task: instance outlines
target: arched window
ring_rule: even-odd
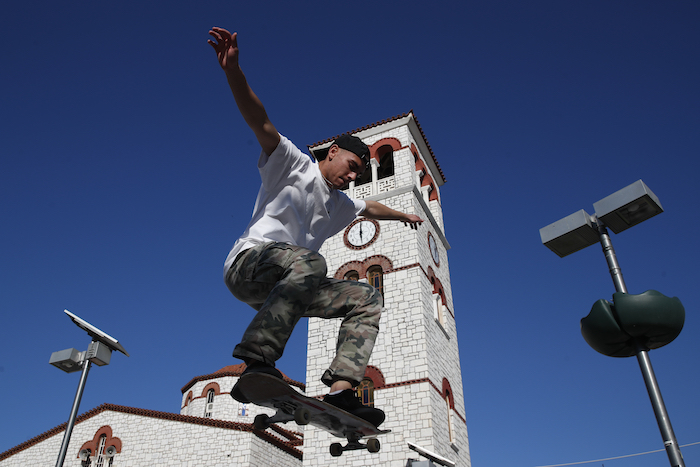
[[[383,296],[383,271],[381,265],[374,265],[369,268],[367,272],[368,283],[371,285]]]
[[[213,413],[215,390],[213,389],[209,389],[207,393],[207,401],[205,406],[205,410],[204,417],[207,418],[211,418]]]
[[[442,297],[443,295],[442,290],[438,290],[438,292],[433,294],[434,304],[434,318],[441,326],[445,327],[445,308]]]
[[[358,271],[352,270],[346,273],[343,280],[359,281],[359,275]]]
[[[369,378],[364,378],[358,386],[357,389],[357,393],[360,400],[363,405],[369,407],[374,407],[374,385],[373,381]]]
[[[445,403],[445,407],[447,415],[447,423],[449,442],[453,443],[455,442],[454,419],[454,401],[453,394],[450,383],[447,379],[443,379],[443,396]]]
[[[108,458],[105,454],[106,435],[99,436],[100,437],[96,455],[95,458],[95,467],[103,467],[111,465],[111,458]]]
[[[112,436],[112,429],[108,424],[100,428],[94,435],[92,439],[81,446],[79,450],[79,456],[82,466],[93,466],[108,467],[112,465],[115,455],[120,452],[122,444],[120,439]]]
[[[445,396],[445,400],[447,412],[447,419],[449,439],[449,443],[454,443],[453,415],[453,410],[451,406],[450,397],[450,393],[446,392]]]
[[[393,149],[390,145],[386,145],[381,147],[377,150],[377,154],[379,157],[379,165],[377,178],[380,179],[386,178],[394,175],[394,166]]]

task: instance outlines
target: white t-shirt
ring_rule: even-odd
[[[341,191],[329,188],[321,173],[317,162],[304,153],[285,137],[280,134],[280,142],[269,157],[263,150],[257,163],[262,182],[258,193],[251,220],[242,236],[236,241],[224,264],[224,275],[240,252],[253,246],[272,241],[281,242],[304,247],[317,252],[325,240],[340,231],[366,209],[366,203],[362,200],[351,199]]]

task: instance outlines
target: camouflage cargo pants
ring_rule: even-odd
[[[340,280],[326,277],[327,271],[325,259],[318,253],[304,248],[283,243],[271,242],[248,249],[239,256],[228,272],[225,279],[227,286],[234,296],[257,310],[257,314],[245,332],[241,341],[234,349],[233,356],[244,360],[255,359],[272,365],[281,357],[287,341],[300,317],[343,318],[337,339],[336,356],[322,377],[322,381],[329,386],[338,379],[347,380],[357,384],[362,380],[379,328],[379,320],[383,303],[381,295],[371,286],[361,282]]]

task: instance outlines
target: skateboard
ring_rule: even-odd
[[[392,430],[381,430],[368,422],[326,402],[305,396],[293,389],[288,384],[276,377],[262,373],[252,373],[241,377],[238,383],[238,387],[245,397],[254,404],[275,409],[276,413],[271,416],[264,414],[257,415],[254,420],[255,429],[264,430],[274,423],[286,423],[293,420],[299,425],[305,425],[310,424],[326,431],[337,437],[346,438],[348,444],[333,443],[330,447],[330,454],[335,457],[341,456],[344,451],[366,449],[370,452],[378,452],[380,448],[380,443],[375,436],[387,433]],[[366,443],[359,442],[362,437],[369,437]]]

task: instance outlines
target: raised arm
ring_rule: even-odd
[[[405,225],[408,225],[415,230],[423,221],[419,216],[412,214],[408,214],[394,210],[378,202],[370,200],[366,200],[366,207],[362,214],[364,216],[371,219],[382,220],[396,220],[404,222]]]
[[[216,52],[219,63],[225,74],[239,110],[246,122],[254,133],[261,147],[266,154],[271,154],[277,146],[280,140],[279,134],[269,119],[262,103],[249,86],[245,77],[239,65],[239,51],[237,43],[237,33],[232,34],[224,28],[213,27],[208,33],[216,40],[207,40]]]

